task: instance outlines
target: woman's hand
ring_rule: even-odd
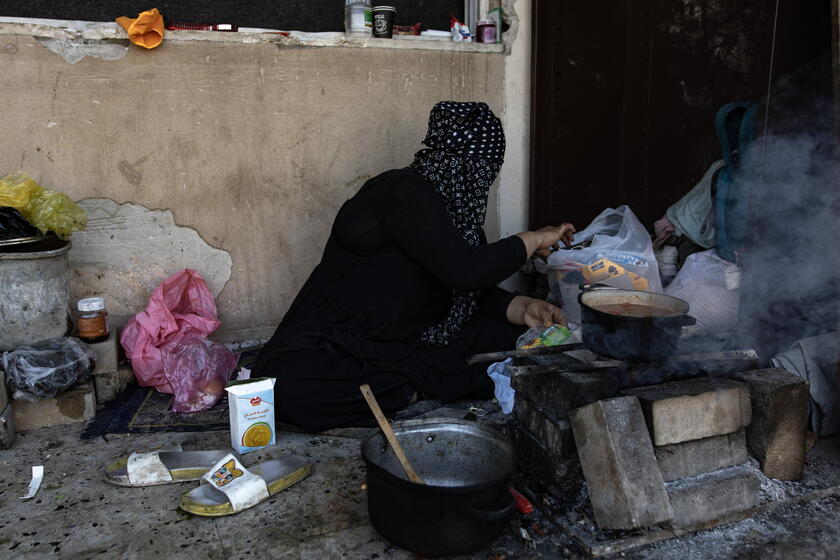
[[[517,234],[524,242],[529,259],[534,254],[545,257],[554,249],[558,248],[561,241],[566,247],[570,247],[574,239],[575,227],[569,223],[564,223],[559,226],[547,226],[534,231],[524,232]]]
[[[514,324],[525,325],[530,328],[539,327],[547,327],[555,324],[566,325],[567,323],[565,316],[559,308],[543,300],[522,296],[516,296],[509,305],[506,313],[508,321]]]

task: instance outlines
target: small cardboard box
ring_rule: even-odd
[[[258,378],[231,383],[225,388],[229,395],[229,405],[231,444],[232,448],[241,454],[267,447],[276,443],[274,404],[274,378]]]

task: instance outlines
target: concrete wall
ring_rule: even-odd
[[[498,202],[499,233],[502,237],[527,230],[528,224],[528,216],[530,169],[531,73],[532,31],[532,2],[519,0],[515,5],[517,20],[516,39],[510,47],[510,54],[505,58],[503,99],[504,107],[504,121],[508,156],[501,172]]]
[[[336,210],[369,177],[387,169],[408,164],[424,135],[429,107],[442,99],[485,100],[497,113],[522,119],[519,99],[505,101],[507,56],[501,53],[442,50],[425,51],[387,48],[303,47],[287,44],[168,40],[153,52],[109,42],[97,46],[105,55],[71,56],[80,41],[40,39],[7,29],[0,37],[0,68],[5,84],[0,90],[4,133],[0,138],[0,173],[24,169],[44,186],[66,192],[88,210],[92,222],[87,232],[74,234],[72,295],[106,294],[117,323],[143,308],[150,291],[167,275],[187,266],[204,273],[215,294],[223,325],[217,339],[242,340],[269,335],[318,260]],[[493,191],[486,229],[491,239],[517,221]],[[506,166],[518,170],[500,180],[520,185],[523,154],[520,125],[509,146]]]

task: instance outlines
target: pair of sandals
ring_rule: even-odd
[[[234,514],[254,506],[307,477],[311,471],[311,464],[303,457],[290,455],[264,462],[246,469],[235,454],[225,450],[199,451],[183,451],[180,445],[176,444],[146,453],[134,453],[118,460],[105,468],[105,480],[114,485],[128,487],[139,487],[201,480],[207,482],[182,495],[180,502],[181,509],[193,514],[203,516],[222,516]]]

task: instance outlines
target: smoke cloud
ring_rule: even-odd
[[[785,349],[798,339],[838,330],[838,284],[840,280],[840,189],[838,185],[838,148],[832,115],[830,58],[824,57],[779,81],[771,91],[767,121],[757,123],[759,136],[743,156],[743,186],[749,194],[749,221],[747,246],[740,252],[743,269],[739,318],[739,337],[743,347],[754,347],[765,359]]]

